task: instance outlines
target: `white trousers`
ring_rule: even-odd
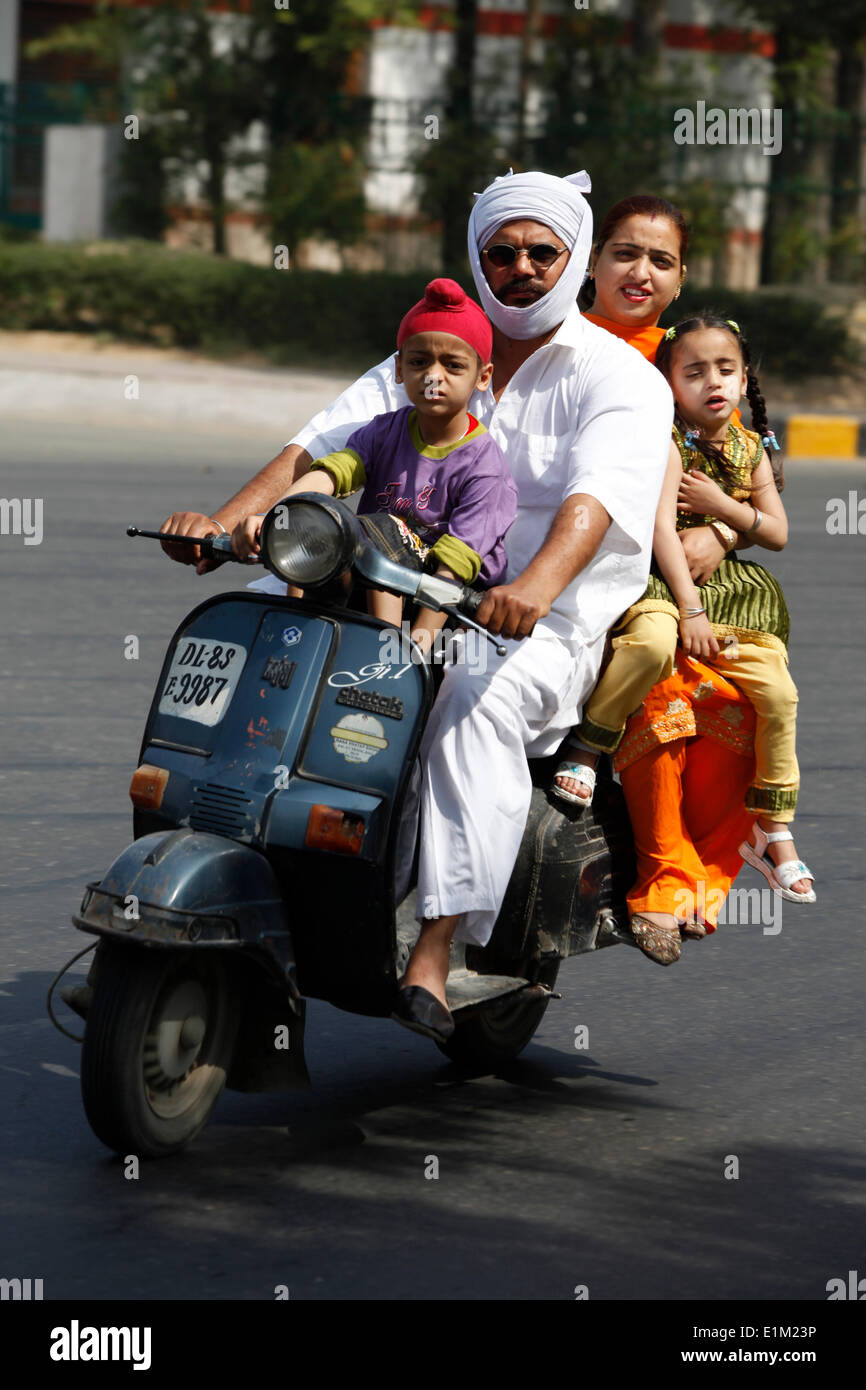
[[[532,790],[527,757],[552,754],[580,716],[580,706],[593,688],[602,654],[603,640],[591,651],[586,648],[571,649],[551,635],[506,642],[507,656],[499,658],[490,643],[477,665],[460,662],[448,668],[425,731],[421,748],[422,774],[417,916],[421,920],[461,913],[454,939],[479,945],[487,944],[501,907],[526,825]]]

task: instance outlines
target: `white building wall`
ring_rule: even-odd
[[[42,238],[46,241],[69,241],[98,239],[108,235],[107,212],[108,190],[114,186],[113,172],[117,150],[117,132],[115,127],[92,125],[58,126],[46,127],[45,136],[43,174],[43,211]]]
[[[17,74],[18,30],[19,0],[0,0],[0,83],[5,84],[16,82]]]
[[[372,114],[372,132],[368,148],[368,159],[372,168],[365,181],[365,194],[370,210],[393,215],[404,215],[418,211],[416,179],[405,167],[414,154],[422,150],[426,137],[427,117],[441,118],[453,43],[452,36],[448,32],[384,27],[374,33],[368,57],[368,92],[374,99]],[[407,115],[404,103],[412,103],[415,109]]]

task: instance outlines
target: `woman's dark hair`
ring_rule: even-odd
[[[746,395],[750,406],[752,429],[759,434],[769,455],[778,492],[785,486],[781,455],[767,444],[769,427],[765,401],[760,389],[757,376],[751,365],[751,351],[745,337],[735,322],[710,312],[704,312],[681,322],[668,330],[659,343],[655,358],[655,366],[670,380],[673,352],[688,334],[705,329],[719,329],[729,334],[737,343],[747,375]],[[722,447],[696,437],[694,447],[706,458],[715,460],[720,466],[726,481],[735,482],[728,470],[728,463]],[[681,433],[686,433],[688,426],[681,418],[677,408],[674,422]]]
[[[606,243],[624,220],[633,215],[640,215],[652,217],[661,216],[671,222],[677,229],[680,245],[679,251],[681,264],[685,260],[689,239],[688,229],[683,212],[674,204],[659,196],[638,194],[626,198],[618,202],[609,210],[600,227],[594,246],[596,259]],[[578,302],[581,309],[589,309],[595,300],[595,287],[592,280],[587,279],[580,293]]]

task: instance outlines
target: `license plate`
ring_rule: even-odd
[[[206,725],[215,725],[225,713],[246,661],[247,649],[239,645],[207,639],[188,638],[181,642],[176,650],[163,687],[158,708],[159,713],[191,720]]]

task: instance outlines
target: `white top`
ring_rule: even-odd
[[[514,374],[497,403],[491,389],[473,395],[468,408],[484,424],[505,453],[519,492],[517,517],[505,540],[508,557],[506,583],[518,577],[538,551],[563,500],[576,493],[590,494],[605,507],[613,520],[594,558],[554,602],[550,614],[534,628],[534,637],[558,638],[573,648],[594,648],[592,665],[600,664],[604,635],[629,605],[640,597],[647,585],[655,517],[670,445],[674,403],[665,379],[636,349],[584,318],[575,305],[549,342],[538,349]],[[316,458],[343,448],[352,431],[378,413],[399,409],[408,403],[404,388],[394,380],[394,357],[389,357],[348,388],[291,440]]]

